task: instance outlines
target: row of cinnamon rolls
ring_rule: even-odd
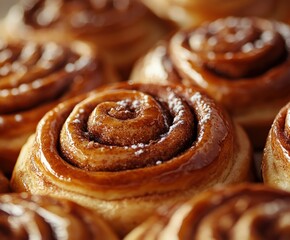
[[[253,166],[250,142],[241,127],[214,101],[199,89],[177,85],[163,85],[118,83],[63,102],[44,116],[38,125],[37,131],[23,147],[13,172],[10,186],[13,192],[28,192],[35,195],[49,195],[53,197],[68,199],[97,212],[114,230],[120,236],[124,236],[152,215],[159,206],[167,207],[201,196],[199,193],[216,185],[225,185],[253,181]],[[275,185],[277,181],[265,178],[266,182],[282,189],[288,180],[284,178],[283,161],[287,163],[288,155],[281,163],[281,158],[285,152],[279,141],[287,146],[287,140],[268,137],[277,142],[268,142],[267,144],[273,152],[265,153],[263,173],[276,178],[281,174],[280,185]],[[289,126],[287,118],[289,106],[277,117],[278,129],[274,128],[270,133],[286,136]],[[247,199],[253,198],[252,185],[248,185],[249,192]],[[269,201],[280,201],[279,195],[266,201],[271,205]],[[143,239],[140,237],[134,237],[139,230],[135,230],[131,233],[134,239]],[[264,167],[272,162],[280,167]],[[234,186],[232,190],[222,190],[226,193],[237,190]],[[264,191],[269,191],[266,186],[259,186]],[[276,147],[271,149],[272,145],[278,145],[282,150]],[[216,197],[222,197],[218,190]],[[239,200],[239,192],[234,202]],[[273,155],[276,159],[268,158]],[[273,173],[274,168],[278,173]],[[277,203],[273,203],[274,209]]]
[[[63,102],[44,116],[38,125],[36,134],[31,136],[23,148],[14,169],[10,185],[12,192],[29,192],[33,198],[39,195],[49,196],[53,199],[67,199],[96,213],[104,219],[116,235],[130,239],[166,239],[174,234],[180,239],[202,239],[212,236],[239,238],[243,233],[246,239],[254,233],[262,237],[287,235],[287,210],[290,193],[273,189],[264,185],[238,185],[238,183],[253,181],[253,165],[249,140],[244,132],[219,105],[199,89],[176,85],[163,85],[118,83]],[[287,172],[285,168],[290,155],[285,155],[289,126],[289,104],[277,116],[268,139],[263,165],[263,170],[265,183],[287,190]],[[55,220],[40,214],[49,223]],[[275,224],[266,233],[262,228]],[[11,204],[14,197],[5,196]],[[5,210],[17,215],[17,210]],[[217,189],[207,190],[217,185],[221,185]],[[216,219],[221,219],[220,225],[216,225]],[[233,185],[230,189],[222,185]]]
[[[126,239],[203,239],[220,236],[226,238],[248,236],[254,233],[258,236],[287,235],[287,204],[289,193],[264,186],[251,184],[220,188],[200,193],[217,185],[229,185],[255,181],[253,149],[260,150],[264,148],[267,135],[270,131],[264,154],[262,169],[264,182],[287,190],[288,180],[286,168],[289,157],[290,118],[289,107],[290,96],[289,67],[290,27],[283,23],[254,17],[248,18],[229,17],[179,31],[166,37],[148,52],[148,47],[173,29],[137,1],[24,1],[12,10],[4,23],[6,31],[0,46],[0,166],[5,175],[11,177],[10,182],[3,177],[3,192],[28,192],[24,194],[17,193],[0,196],[0,206],[6,231],[3,236],[40,236],[43,230],[44,236],[93,239],[95,233],[103,239],[114,239],[128,235]],[[116,83],[126,76],[136,59],[146,52],[145,56],[138,61],[133,70],[129,82]],[[26,212],[18,204],[28,203],[28,211],[37,209],[37,213]],[[83,219],[84,223],[72,216],[70,221],[64,220],[63,216],[73,214]],[[78,208],[93,212],[93,216],[82,216]],[[34,226],[24,225],[31,216],[37,220]],[[274,223],[274,227],[267,232],[260,230],[265,226]],[[89,233],[82,229],[77,226],[89,227]],[[215,227],[216,218],[223,220]],[[62,11],[71,13],[63,16]],[[243,227],[252,232],[242,231]],[[12,224],[10,231],[7,224]]]

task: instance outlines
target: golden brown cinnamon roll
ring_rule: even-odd
[[[151,12],[138,0],[107,0],[103,1],[85,0],[38,0],[34,1],[28,0],[23,0],[11,10],[6,19],[5,23],[9,35],[23,38],[36,39],[43,41],[50,39],[57,41],[69,41],[72,39],[77,39],[88,42],[94,46],[115,66],[121,71],[125,72],[129,70],[135,60],[145,53],[154,43],[167,33],[169,26],[158,18]]]
[[[105,222],[94,212],[70,201],[44,196],[31,195],[27,193],[15,194],[6,194],[0,195],[0,224],[1,228],[0,235],[0,239],[12,239],[16,240],[25,239],[52,239],[56,240],[67,239],[96,239],[113,240],[118,239],[117,237]]]
[[[210,21],[229,16],[255,16],[289,22],[289,15],[290,5],[288,0],[238,0],[234,1],[226,0],[185,0],[181,1],[175,0],[141,0],[156,13],[163,18],[172,20],[182,27],[187,27],[200,24],[206,21]]]
[[[222,187],[216,188],[202,193],[196,197],[182,204],[167,208],[160,208],[157,213],[131,232],[125,239],[128,240],[140,240],[144,239],[157,240],[165,240],[169,239],[184,240],[195,239],[193,240],[216,239],[222,239],[226,240],[235,239],[253,240],[264,239],[287,239],[289,235],[290,224],[288,220],[290,212],[289,204],[290,202],[290,196],[289,192],[271,188],[264,185],[239,185],[241,186]]]
[[[280,108],[290,100],[290,78],[290,26],[281,23],[257,18],[239,18],[229,17],[204,24],[199,27],[177,32],[169,41],[161,43],[143,58],[136,66],[131,77],[137,82],[181,82],[186,85],[197,85],[218,101],[223,104],[238,122],[245,127],[256,148],[264,148],[266,137],[272,122]]]
[[[125,234],[148,216],[157,206],[186,199],[195,194],[218,183],[227,184],[250,180],[252,163],[251,151],[248,139],[243,130],[228,117],[215,102],[197,89],[178,85],[168,86],[124,83],[103,88],[102,92],[98,91],[83,99],[78,98],[64,102],[48,113],[40,122],[35,136],[31,137],[23,149],[15,167],[12,178],[12,186],[15,191],[27,191],[32,193],[49,194],[71,199],[83,205],[97,210],[116,230],[121,235]]]
[[[274,122],[269,133],[266,145],[264,152],[262,164],[262,173],[264,182],[273,186],[288,190],[290,190],[290,175],[289,171],[290,162],[289,164],[290,156],[290,103],[289,103],[281,109]]]
[[[7,174],[11,173],[21,147],[25,142],[30,134],[34,132],[38,121],[42,118],[45,113],[60,102],[76,95],[87,92],[105,83],[115,80],[114,74],[111,68],[97,57],[90,53],[86,45],[79,43],[72,43],[66,46],[51,42],[41,44],[37,44],[33,42],[13,42],[1,40],[0,43],[0,168]]]

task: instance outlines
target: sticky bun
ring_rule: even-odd
[[[13,172],[11,184],[14,191],[25,191],[37,194],[47,194],[67,198],[98,211],[114,228],[122,236],[132,229],[147,217],[161,204],[167,204],[186,199],[205,189],[217,184],[228,184],[252,180],[252,156],[250,144],[246,134],[213,100],[196,88],[179,85],[163,85],[123,83],[105,87],[90,94],[72,99],[62,103],[46,114],[39,124],[35,136],[31,137],[22,150]]]

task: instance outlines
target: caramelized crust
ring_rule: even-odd
[[[179,31],[169,40],[160,44],[148,54],[136,65],[132,75],[133,80],[139,82],[181,82],[186,85],[197,85],[202,88],[211,96],[224,105],[238,122],[246,128],[256,148],[263,148],[267,134],[274,119],[280,108],[290,100],[289,92],[290,88],[290,69],[289,51],[290,27],[284,24],[257,18],[239,18],[230,17],[203,24],[199,27]]]
[[[64,102],[45,115],[39,124],[35,136],[31,137],[23,149],[15,167],[12,178],[12,186],[15,191],[24,191],[65,197],[96,210],[104,216],[120,235],[124,235],[151,214],[157,206],[186,199],[205,189],[218,183],[227,184],[251,180],[252,159],[250,146],[247,137],[241,128],[233,122],[215,102],[197,89],[178,85],[168,86],[124,83],[106,87],[81,98],[77,98]]]
[[[264,153],[262,164],[262,173],[264,182],[273,186],[288,190],[290,189],[290,175],[289,171],[290,149],[290,103],[289,103],[281,109],[274,122],[269,133]]]
[[[112,231],[107,225],[96,213],[77,204],[66,200],[53,198],[46,196],[31,195],[26,193],[17,194],[6,194],[0,195],[0,224],[1,228],[0,235],[0,239],[46,239],[50,240],[73,239],[108,239],[113,240],[118,239]]]
[[[254,240],[265,239],[283,239],[289,236],[290,227],[288,219],[290,210],[289,206],[290,198],[290,193],[268,187],[264,185],[239,185],[241,186],[221,187],[207,191],[184,203],[168,208],[159,208],[156,214],[147,220],[131,232],[124,240],[142,239],[159,240],[173,239],[186,240],[193,239],[197,240],[201,239],[222,239],[226,240],[235,239],[250,239]]]
[[[43,44],[38,44],[34,42],[18,42],[6,41],[2,39],[0,43],[0,168],[7,174],[11,173],[21,147],[25,142],[30,134],[34,132],[38,122],[46,112],[62,101],[70,98],[79,94],[87,92],[105,83],[115,81],[116,77],[111,68],[92,53],[87,45],[79,42],[70,44],[65,46],[52,42],[48,42]]]

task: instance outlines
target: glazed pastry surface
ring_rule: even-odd
[[[281,109],[274,122],[269,133],[264,153],[262,164],[262,173],[264,182],[273,186],[288,190],[290,189],[290,174],[288,170],[289,166],[290,154],[290,103],[289,103]]]
[[[46,112],[62,101],[72,97],[89,91],[105,83],[116,81],[116,76],[111,68],[91,52],[88,46],[79,42],[71,43],[66,46],[52,42],[40,44],[28,41],[17,42],[4,40],[0,40],[0,168],[7,174],[11,173],[21,147],[27,139],[34,131],[38,122]]]
[[[25,239],[52,239],[56,240],[67,239],[75,240],[80,239],[95,239],[114,240],[118,239],[117,237],[109,227],[96,213],[77,204],[66,200],[53,198],[46,196],[31,195],[26,193],[16,194],[16,193],[0,195],[0,224],[1,228],[0,235],[0,239],[12,239],[16,240]]]
[[[147,220],[128,235],[125,239],[128,240],[139,239],[137,240],[148,239],[157,240],[176,239],[181,240],[198,239],[250,239],[254,240],[265,239],[281,239],[289,237],[289,211],[290,193],[262,185],[245,185],[226,187],[221,187],[206,191],[185,203],[168,208],[159,208],[156,214]]]
[[[132,79],[137,82],[159,82],[165,84],[169,82],[181,82],[186,85],[197,85],[203,89],[211,96],[223,105],[247,131],[256,148],[262,148],[271,125],[280,108],[290,100],[290,84],[288,80],[290,76],[289,44],[290,34],[289,26],[278,22],[257,18],[243,18],[229,17],[204,24],[199,27],[179,31],[169,40],[161,43],[138,62],[132,74]]]
[[[252,180],[252,156],[249,141],[242,129],[228,117],[222,109],[210,98],[195,88],[187,88],[181,85],[167,85],[169,86],[124,83],[106,87],[90,94],[64,102],[45,115],[39,124],[35,136],[31,137],[22,150],[12,176],[12,186],[14,191],[25,191],[64,197],[96,210],[104,216],[120,235],[124,235],[153,212],[155,208],[161,204],[167,204],[189,198],[197,193],[218,183],[227,184]]]

